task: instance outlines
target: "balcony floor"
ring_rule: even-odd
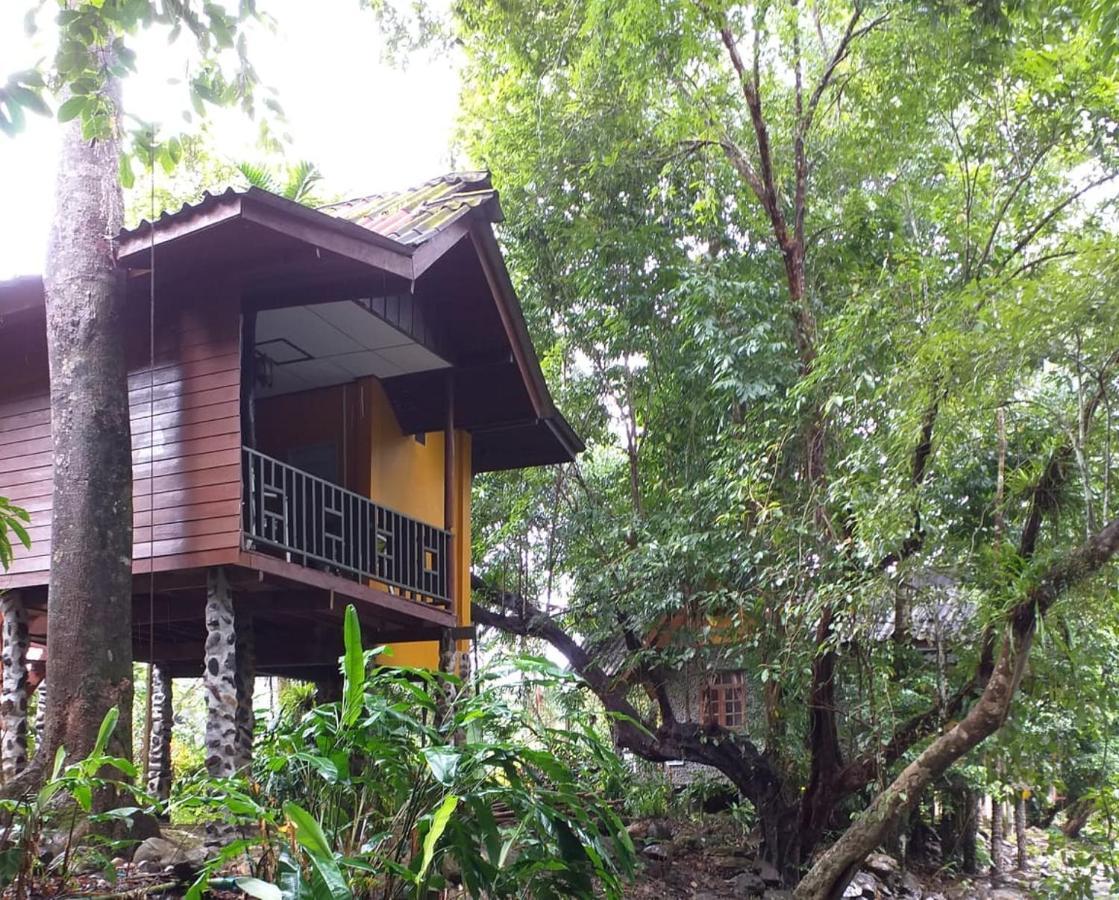
[[[224,565],[239,608],[252,611],[255,637],[256,670],[258,674],[313,679],[336,673],[343,649],[342,626],[346,606],[353,604],[359,615],[365,646],[438,639],[445,629],[457,625],[454,613],[441,607],[407,598],[332,573],[309,568],[264,553],[245,551],[215,551],[213,558],[195,561],[195,567],[162,571],[158,559],[154,576],[154,600],[148,593],[153,579],[146,559],[134,563],[133,648],[135,660],[165,662],[174,678],[201,676],[205,636],[206,577],[208,567]],[[45,585],[25,590],[28,606],[44,611],[47,602]],[[41,630],[45,632],[45,616],[40,616]]]

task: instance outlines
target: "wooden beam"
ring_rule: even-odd
[[[448,543],[447,558],[441,562],[446,566],[447,582],[447,595],[450,601],[451,609],[457,617],[456,603],[458,598],[457,577],[457,547],[458,541],[455,529],[457,518],[455,415],[455,380],[451,369],[445,376],[444,466],[444,528],[448,533]]]
[[[259,571],[275,580],[286,581],[292,584],[320,588],[333,594],[335,599],[332,607],[343,611],[347,603],[353,602],[361,613],[379,616],[385,620],[418,626],[426,624],[445,627],[454,626],[455,620],[454,613],[433,604],[405,599],[341,576],[313,569],[253,551],[241,551],[238,562],[241,567]]]
[[[395,243],[355,224],[306,208],[280,210],[272,201],[265,202],[259,197],[248,198],[242,206],[242,219],[274,231],[401,277],[411,279],[413,267],[410,253],[404,245],[391,246]]]

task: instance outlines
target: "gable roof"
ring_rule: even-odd
[[[432,316],[447,316],[447,328],[462,352],[462,368],[455,364],[455,378],[480,404],[462,411],[459,425],[473,432],[475,472],[569,461],[584,448],[581,440],[554,405],[524,321],[523,314],[491,225],[502,218],[497,194],[486,172],[460,172],[439,176],[411,189],[366,196],[313,209],[256,187],[212,193],[118,234],[117,265],[130,271],[129,289],[140,291],[157,258],[162,279],[232,272],[237,278],[247,303],[256,303],[262,296],[287,299],[274,305],[307,301],[290,299],[295,293],[329,299],[411,298],[410,304],[430,305]],[[442,388],[430,383],[432,374],[388,378],[384,383],[400,420],[416,433],[442,426]],[[43,305],[41,281],[37,278],[0,284],[0,314]]]

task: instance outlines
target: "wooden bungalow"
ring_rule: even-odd
[[[501,216],[498,198],[485,172],[438,177],[417,188],[310,209],[256,188],[214,194],[118,235],[117,257],[128,278],[127,324],[134,480],[134,658],[155,663],[164,694],[175,676],[235,679],[243,708],[252,672],[330,682],[336,676],[344,608],[356,606],[368,642],[390,643],[401,664],[435,666],[440,638],[452,636],[463,653],[470,633],[470,495],[474,473],[569,461],[583,445],[553,404],[492,229]],[[34,670],[49,651],[46,620],[51,562],[52,451],[43,289],[39,277],[0,283],[0,493],[30,512],[32,544],[0,578],[11,634],[23,620],[30,647],[3,656],[18,668],[28,653]],[[239,673],[213,672],[203,662],[220,613],[236,623]]]

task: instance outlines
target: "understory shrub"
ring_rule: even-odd
[[[528,717],[509,699],[511,676],[538,681],[571,678],[544,660],[521,660],[511,668],[482,670],[471,685],[444,673],[373,665],[381,649],[363,650],[355,611],[347,610],[343,699],[317,706],[297,717],[283,717],[257,746],[251,782],[200,779],[181,786],[174,801],[181,812],[206,810],[242,827],[242,840],[231,842],[191,891],[198,897],[212,872],[233,856],[245,854],[258,878],[236,882],[243,890],[268,898],[426,897],[429,892],[460,883],[472,896],[553,898],[590,895],[620,896],[621,878],[633,870],[634,851],[622,821],[604,797],[604,785],[619,780],[618,761],[611,748],[589,728],[552,729]]]

